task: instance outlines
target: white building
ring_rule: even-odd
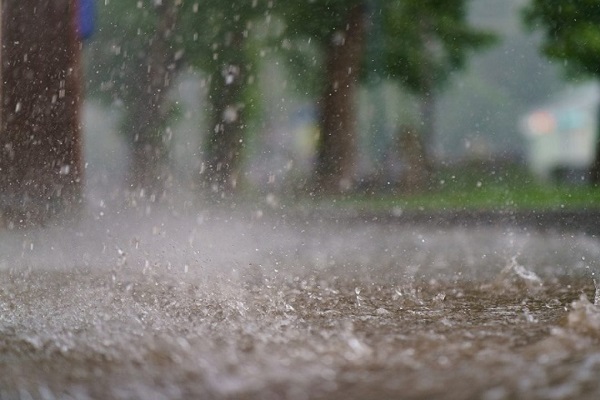
[[[588,169],[594,160],[597,137],[599,94],[598,86],[594,84],[589,84],[572,88],[562,94],[554,101],[534,110],[523,117],[521,121],[521,129],[528,141],[527,157],[529,166],[533,173],[543,179],[557,178],[562,174],[573,172],[582,172]]]

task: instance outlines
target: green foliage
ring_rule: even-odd
[[[87,55],[92,62],[87,64],[88,90],[91,95],[109,102],[128,103],[139,96],[140,89],[136,87],[137,77],[147,64],[148,45],[155,31],[159,16],[157,7],[153,5],[154,1],[146,0],[137,2],[112,0],[104,2],[98,4],[98,28],[96,33],[86,49]]]
[[[380,58],[386,77],[400,81],[406,89],[417,95],[443,86],[453,72],[464,67],[469,55],[494,43],[496,37],[490,32],[474,28],[467,21],[467,0],[404,0],[400,1],[368,0],[316,0],[310,1],[278,0],[272,11],[281,16],[285,26],[283,34],[284,42],[279,51],[283,55],[294,79],[304,81],[303,87],[312,95],[322,83],[322,54],[326,44],[333,40],[335,32],[346,30],[345,21],[348,12],[353,6],[362,5],[370,22],[369,32],[372,37],[364,62],[367,66],[361,75],[363,79],[371,68],[380,69]],[[381,27],[373,26],[374,23],[381,23]],[[315,45],[319,51],[315,57]]]
[[[278,41],[275,51],[285,63],[290,75],[292,85],[297,87],[301,94],[311,96],[320,95],[325,78],[324,70],[325,48],[334,38],[334,33],[346,30],[347,16],[350,9],[359,4],[363,4],[365,0],[314,0],[308,1],[286,0],[277,0],[274,4],[273,13],[281,19],[284,28],[278,35]]]
[[[548,57],[559,60],[566,61],[567,72],[574,76],[583,73],[596,77],[600,76],[600,19],[600,2],[593,0],[572,0],[559,2],[551,0],[532,0],[529,6],[525,8],[523,14],[526,24],[532,29],[541,30],[544,34],[543,51]]]
[[[286,0],[239,0],[233,1],[211,0],[182,0],[179,4],[179,20],[170,41],[175,53],[181,49],[186,63],[209,74],[218,73],[227,63],[241,63],[247,69],[246,76],[255,77],[258,62],[265,52],[265,46],[271,44],[289,67],[292,79],[301,83],[305,92],[313,94],[320,83],[318,71],[322,69],[322,53],[314,50],[333,40],[335,32],[345,29],[347,11],[356,5],[363,4],[367,10],[366,0],[318,0],[308,1]],[[464,66],[468,53],[491,43],[493,37],[488,33],[473,29],[466,23],[466,0],[405,0],[372,2],[380,7],[384,45],[381,46],[388,76],[399,80],[410,90],[418,94],[432,80],[436,86],[444,83],[451,72]],[[140,88],[135,87],[135,77],[145,66],[146,49],[156,30],[157,21],[160,16],[155,0],[119,1],[112,0],[99,5],[99,31],[89,49],[95,61],[93,70],[88,72],[90,90],[110,101],[121,100],[126,103],[138,97]],[[260,37],[262,46],[249,43],[241,53],[231,43],[237,32],[247,39]],[[283,20],[282,32],[273,25]]]
[[[274,8],[277,13],[283,17],[286,26],[283,36],[290,39],[304,38],[308,38],[320,44],[324,44],[331,40],[334,33],[345,28],[348,11],[357,4],[363,4],[364,0],[316,0],[308,1],[286,0],[278,0]]]
[[[242,58],[245,54],[239,54],[235,46],[231,45],[237,34],[242,34],[245,39],[250,38],[260,29],[260,23],[256,23],[256,19],[268,19],[270,12],[269,2],[265,0],[239,0],[231,1],[209,0],[188,0],[181,3],[181,17],[178,30],[182,38],[186,53],[186,60],[193,66],[210,73],[229,60]]]
[[[444,85],[452,72],[464,67],[469,54],[492,44],[496,38],[489,32],[473,28],[467,21],[466,0],[405,0],[384,2],[384,24],[387,74],[392,78],[399,79],[406,88],[416,94],[421,94]]]

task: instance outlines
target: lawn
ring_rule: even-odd
[[[523,166],[515,165],[495,167],[483,164],[476,165],[469,164],[440,168],[435,174],[429,189],[416,193],[403,193],[398,190],[387,190],[318,199],[318,208],[339,207],[359,210],[380,211],[442,211],[465,210],[506,211],[517,210],[521,211],[532,210],[600,210],[600,188],[583,183],[561,183],[543,182],[533,177]]]

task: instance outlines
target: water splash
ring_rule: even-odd
[[[523,279],[532,283],[542,285],[542,281],[538,275],[532,271],[528,270],[524,266],[516,264],[513,268],[513,272],[519,277]]]
[[[591,303],[585,294],[581,294],[579,300],[573,301],[571,305],[572,309],[569,313],[567,319],[567,323],[568,327],[580,333],[596,337],[600,336],[600,308],[596,305]],[[598,292],[596,289],[596,296]]]
[[[512,283],[520,284],[524,283],[527,288],[532,289],[540,289],[543,285],[543,280],[533,271],[520,264],[516,260],[517,256],[511,257],[511,262],[501,271],[500,278],[504,283],[508,283],[512,280]]]

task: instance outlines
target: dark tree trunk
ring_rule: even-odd
[[[211,76],[209,99],[212,108],[211,112],[212,120],[205,145],[204,170],[203,174],[204,186],[215,198],[225,197],[234,193],[238,187],[245,133],[246,125],[245,117],[246,69],[244,49],[244,37],[242,32],[237,32],[232,35],[231,41],[225,51],[227,55],[225,63]]]
[[[434,93],[429,90],[421,96],[420,103],[420,109],[422,125],[421,136],[424,160],[425,164],[429,165],[432,159],[434,140],[435,128],[436,107]]]
[[[597,135],[595,149],[595,158],[590,169],[590,184],[594,186],[600,185],[600,104],[598,104],[597,115],[596,114],[597,124]]]
[[[130,188],[136,191],[142,191],[146,197],[161,197],[164,193],[169,176],[168,163],[168,156],[170,136],[166,132],[170,108],[167,98],[170,87],[178,68],[175,52],[171,44],[171,40],[177,19],[177,7],[173,1],[164,1],[156,10],[158,17],[158,22],[155,35],[151,38],[145,57],[141,62],[137,86],[139,97],[131,106],[128,112],[129,116],[125,128],[130,139],[131,154],[128,180]]]
[[[80,207],[82,183],[82,147],[80,133],[80,43],[76,34],[76,0],[2,0],[2,46],[1,57],[2,65],[0,155],[0,207],[3,218],[14,224],[42,223],[56,214],[68,215]]]
[[[402,191],[406,193],[417,193],[423,191],[428,188],[433,170],[432,160],[433,146],[433,142],[435,130],[435,99],[433,91],[426,89],[419,99],[419,103],[421,122],[420,128],[404,128],[400,133],[400,141],[402,158],[406,165],[402,178]]]
[[[420,109],[422,126],[419,137],[421,151],[420,155],[422,168],[419,170],[424,174],[420,179],[424,182],[428,180],[433,169],[434,146],[436,113],[436,95],[434,90],[430,88],[423,93],[420,100]]]
[[[354,180],[356,151],[356,118],[355,95],[361,62],[364,50],[366,17],[364,7],[360,5],[354,7],[349,11],[347,29],[334,34],[326,50],[326,76],[325,89],[320,102],[320,134],[315,174],[314,191],[324,193],[338,193],[350,189]]]
[[[404,125],[399,132],[400,147],[402,158],[405,164],[404,172],[402,176],[400,188],[403,193],[418,193],[426,189],[429,181],[429,173],[423,147],[423,137],[418,130]]]

